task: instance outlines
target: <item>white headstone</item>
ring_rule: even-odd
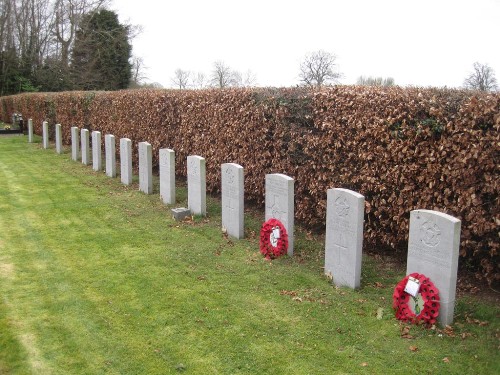
[[[240,239],[244,237],[244,170],[242,166],[234,163],[226,163],[221,165],[221,186],[222,208],[222,227],[226,230],[228,235]]]
[[[71,131],[72,151],[72,160],[77,161],[78,161],[79,157],[79,148],[80,144],[79,137],[78,127],[71,127]]]
[[[28,142],[31,143],[33,142],[33,123],[31,118],[29,119],[28,120]]]
[[[140,142],[138,146],[139,152],[139,190],[147,194],[153,194],[152,175],[152,146],[147,142]]]
[[[206,162],[203,157],[195,155],[191,155],[187,157],[188,192],[188,209],[190,209],[191,213],[195,215],[206,215]]]
[[[294,248],[294,179],[283,174],[267,174],[265,181],[265,221],[266,221],[272,218],[278,219],[284,226],[288,235],[288,255],[292,257]]]
[[[101,171],[102,169],[102,155],[101,136],[101,132],[97,131],[92,131],[92,158],[93,170],[96,171]]]
[[[444,326],[453,323],[458,264],[461,226],[461,221],[454,217],[440,212],[429,210],[415,210],[410,212],[410,224],[407,269],[407,275],[415,272],[427,276],[438,289],[440,298],[440,312],[438,318],[439,323]]]
[[[132,175],[132,143],[130,139],[126,138],[120,138],[120,172],[121,182],[126,185],[130,185],[132,182],[133,173]]]
[[[42,125],[43,144],[43,148],[48,150],[49,146],[49,135],[48,122],[44,121]]]
[[[326,230],[325,253],[325,274],[331,276],[335,285],[342,286],[347,286],[354,289],[360,286],[361,272],[363,233],[364,203],[364,196],[356,192],[346,189],[337,188],[327,190],[327,207]]]
[[[56,148],[56,152],[59,154],[62,154],[63,150],[62,141],[62,125],[60,124],[56,124],[55,127]]]
[[[105,143],[106,175],[109,177],[116,177],[116,151],[115,136],[110,134],[105,134]]]
[[[159,150],[159,162],[160,164],[159,168],[160,184],[160,196],[162,200],[165,204],[175,204],[176,200],[175,183],[175,151],[170,149],[166,148]]]
[[[89,133],[88,129],[82,129],[81,132],[81,156],[82,164],[87,165],[91,164],[90,163],[90,158],[89,137]]]

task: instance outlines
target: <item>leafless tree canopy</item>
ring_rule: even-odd
[[[394,78],[390,77],[385,78],[379,77],[373,77],[369,76],[369,77],[360,76],[357,80],[357,85],[366,86],[386,86],[384,87],[394,86],[395,82]]]
[[[211,75],[211,82],[213,86],[220,88],[226,88],[234,85],[235,79],[233,72],[229,66],[222,61],[216,61],[214,64],[214,68]]]
[[[174,72],[174,76],[171,81],[174,86],[180,89],[187,89],[190,81],[191,74],[189,71],[185,71],[179,68]]]
[[[482,64],[478,62],[474,62],[473,67],[474,71],[465,79],[464,83],[464,87],[470,89],[474,90],[487,91],[493,91],[497,89],[497,82],[495,76],[494,70],[486,64]]]
[[[313,87],[320,87],[325,85],[338,83],[342,75],[336,71],[337,66],[336,62],[336,56],[328,52],[320,50],[306,56],[304,61],[300,64],[300,72],[299,76],[302,83],[305,85]]]

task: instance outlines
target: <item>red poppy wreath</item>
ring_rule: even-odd
[[[287,253],[288,245],[288,236],[285,228],[283,224],[278,220],[274,218],[271,218],[263,224],[261,229],[260,236],[260,252],[268,259],[274,259],[278,257]]]
[[[439,291],[428,277],[422,274],[412,273],[401,280],[397,285],[393,294],[393,307],[395,310],[396,318],[400,320],[413,323],[431,325],[435,323],[440,309],[440,304]],[[414,296],[406,291],[409,280],[418,286],[418,291]]]

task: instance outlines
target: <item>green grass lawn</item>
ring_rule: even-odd
[[[208,218],[180,223],[171,220],[170,208],[160,202],[157,179],[155,194],[149,196],[138,192],[137,181],[130,187],[71,160],[69,150],[58,156],[53,149],[43,150],[38,143],[28,144],[26,136],[4,137],[0,139],[0,374],[7,374],[439,374],[496,374],[500,369],[499,306],[470,296],[457,300],[455,324],[447,331],[412,326],[406,338],[401,336],[405,326],[395,320],[392,308],[392,288],[404,276],[405,268],[385,258],[364,257],[361,289],[354,291],[332,286],[322,274],[323,241],[300,231],[297,235],[295,255],[270,262],[263,259],[258,250],[258,234],[263,214],[248,213],[246,225],[247,239],[238,241],[225,238],[220,231],[220,202],[214,198],[208,198]],[[186,205],[186,190],[178,186],[178,206]]]

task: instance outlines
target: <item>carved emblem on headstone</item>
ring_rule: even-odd
[[[229,168],[227,168],[225,172],[226,172],[227,180],[228,184],[229,184],[233,185],[234,183],[235,177],[233,169]]]
[[[434,247],[438,245],[440,241],[441,232],[439,227],[433,222],[428,221],[423,223],[420,229],[421,235],[421,241],[426,245],[430,247]]]
[[[343,217],[347,216],[350,208],[345,197],[338,197],[335,201],[335,211],[338,216]]]

